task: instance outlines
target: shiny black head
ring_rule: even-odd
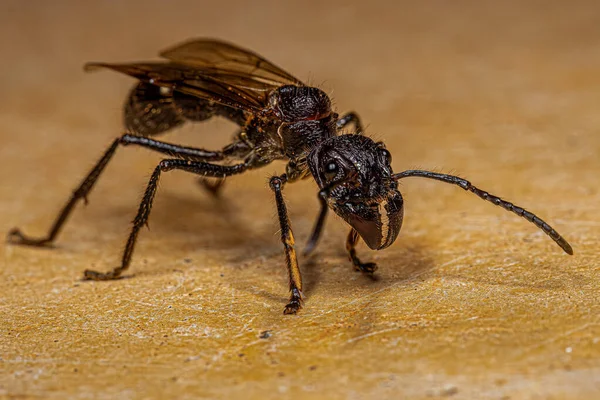
[[[331,103],[327,94],[318,88],[305,86],[299,86],[287,85],[279,88],[271,94],[269,100],[270,106],[280,120],[287,122],[295,122],[307,120],[318,120],[326,117],[331,114]]]
[[[394,242],[400,230],[403,218],[403,199],[397,188],[397,182],[392,178],[391,156],[382,143],[377,143],[367,137],[359,135],[341,135],[325,140],[309,154],[308,163],[311,172],[319,186],[327,195],[327,201],[330,208],[354,228],[371,249],[384,249]]]

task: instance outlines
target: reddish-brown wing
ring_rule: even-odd
[[[160,56],[175,62],[199,68],[208,75],[216,79],[225,81],[234,77],[243,78],[244,82],[238,82],[239,84],[250,83],[251,88],[274,88],[284,85],[293,85],[304,86],[302,82],[287,72],[254,52],[224,41],[213,39],[193,39],[160,52]]]
[[[254,53],[225,42],[209,39],[201,39],[191,41],[164,51],[160,55],[170,60],[170,62],[152,62],[119,64],[93,63],[86,64],[86,70],[93,70],[99,68],[108,68],[131,76],[150,84],[163,87],[253,113],[262,113],[268,110],[269,94],[275,89],[284,85],[304,85],[300,81],[278,67]]]

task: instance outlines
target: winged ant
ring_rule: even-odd
[[[46,237],[30,238],[16,228],[9,232],[8,240],[16,244],[42,246],[54,242],[77,202],[84,201],[119,146],[137,145],[166,155],[152,173],[140,205],[119,266],[106,273],[88,270],[83,273],[86,280],[108,280],[117,278],[129,267],[139,232],[148,220],[160,176],[166,171],[182,170],[204,177],[218,178],[217,185],[208,187],[216,193],[225,178],[267,165],[275,160],[287,160],[286,173],[270,178],[270,187],[275,196],[289,279],[290,299],[284,310],[284,314],[294,314],[303,306],[302,281],[295,248],[295,241],[282,192],[286,184],[309,178],[314,179],[319,187],[320,212],[305,249],[306,255],[314,249],[319,239],[329,207],[351,226],[346,243],[347,251],[355,269],[371,275],[377,267],[374,263],[364,263],[357,257],[355,247],[361,237],[370,249],[381,250],[394,243],[402,225],[404,204],[397,181],[409,177],[423,177],[456,185],[531,222],[549,236],[568,254],[573,254],[571,246],[549,225],[531,212],[479,189],[466,180],[455,176],[421,170],[410,170],[393,174],[390,154],[383,143],[374,141],[365,135],[359,118],[354,112],[340,116],[332,110],[330,99],[321,89],[307,85],[256,53],[223,41],[211,39],[196,39],[175,46],[160,53],[164,61],[115,64],[105,63],[88,63],[85,70],[107,68],[138,79],[124,106],[124,120],[128,133],[114,140],[99,161],[77,188],[56,219]],[[240,129],[232,143],[219,150],[213,151],[159,141],[152,138],[187,122],[204,121],[216,116],[221,116],[239,125]],[[350,134],[342,130],[349,125],[355,126]]]

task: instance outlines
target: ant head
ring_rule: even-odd
[[[355,229],[370,248],[378,250],[388,247],[394,242],[400,230],[403,218],[403,200],[398,188],[396,180],[392,178],[391,156],[382,143],[377,143],[367,137],[359,135],[343,135],[327,139],[314,149],[308,156],[308,164],[311,172],[326,198],[329,207]]]

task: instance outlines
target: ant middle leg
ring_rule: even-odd
[[[175,159],[163,159],[155,169],[149,181],[136,215],[133,221],[133,227],[126,244],[122,259],[121,265],[106,273],[89,270],[84,270],[84,279],[91,280],[109,280],[117,278],[129,267],[139,232],[142,226],[146,225],[149,217],[161,173],[177,169],[207,177],[217,177],[221,178],[242,173],[253,166],[249,163],[243,163],[230,166],[225,166],[203,162]]]
[[[234,138],[234,142],[228,145],[222,150],[222,154],[227,158],[236,158],[241,159],[251,152],[252,147],[248,142],[244,140],[244,136],[238,132]],[[197,183],[214,198],[218,198],[222,190],[226,180],[225,178],[208,179],[206,178],[198,178]]]

